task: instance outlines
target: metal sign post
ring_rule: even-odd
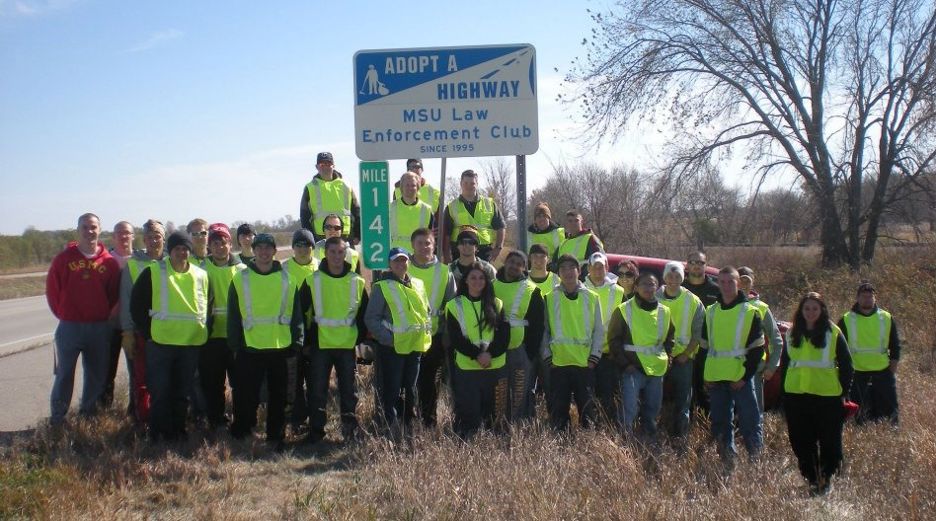
[[[388,257],[390,241],[389,200],[388,180],[389,176],[389,166],[387,161],[360,162],[361,216],[362,251],[365,266],[372,270],[382,270],[388,268]]]
[[[526,164],[524,155],[516,155],[516,180],[517,202],[517,245],[520,250],[526,254],[529,250],[529,246],[527,238],[526,195]]]

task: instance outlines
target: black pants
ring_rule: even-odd
[[[595,396],[598,407],[597,412],[603,424],[619,430],[622,426],[622,421],[619,415],[621,408],[621,370],[613,360],[605,353],[601,358],[594,371],[595,377]]]
[[[842,435],[844,420],[844,412],[840,397],[829,397],[806,394],[785,394],[783,401],[791,447],[797,458],[800,471],[811,485],[827,484],[830,477],[838,471],[843,460]]]
[[[548,404],[551,424],[555,430],[564,430],[569,427],[570,417],[570,407],[573,397],[578,410],[580,426],[587,427],[594,422],[596,413],[593,393],[594,385],[594,371],[586,367],[572,366],[554,366],[550,369],[549,384],[550,399]]]
[[[154,439],[174,440],[185,435],[188,401],[194,381],[194,377],[198,362],[200,346],[180,346],[160,344],[149,340],[146,346],[146,383],[151,399],[151,406],[149,414],[149,435]]]
[[[227,338],[211,338],[201,349],[199,360],[199,379],[205,402],[205,415],[210,425],[215,426],[225,424],[225,379],[229,378],[233,382],[232,370],[233,366],[233,356],[227,344]]]
[[[420,412],[423,423],[427,426],[435,426],[437,422],[437,408],[440,384],[443,380],[443,369],[446,365],[446,351],[442,341],[442,335],[438,334],[432,337],[432,342],[428,351],[423,354],[420,363],[420,368],[417,380],[417,390]]]
[[[507,405],[507,374],[505,368],[480,370],[464,370],[456,368],[454,378],[454,431],[461,437],[466,437],[479,430],[483,422],[486,428],[499,428],[505,424]]]
[[[121,329],[113,329],[111,337],[109,359],[109,365],[107,377],[99,402],[100,406],[105,407],[109,407],[113,404],[115,385],[115,380],[120,361],[122,333]]]
[[[242,350],[236,355],[234,366],[235,380],[234,393],[234,418],[231,428],[232,437],[240,438],[248,435],[257,424],[257,410],[260,399],[260,388],[265,377],[268,390],[266,432],[268,441],[282,441],[285,433],[285,412],[287,388],[287,359],[295,354],[288,349],[267,349],[255,351]]]
[[[351,349],[316,349],[311,352],[309,370],[306,374],[307,402],[309,406],[311,437],[317,440],[324,438],[327,419],[327,402],[332,368],[335,370],[338,388],[342,428],[342,435],[347,436],[354,434],[358,426],[356,411],[358,400],[355,379],[356,362],[355,351]]]
[[[896,376],[889,368],[879,371],[855,371],[849,397],[860,406],[856,422],[861,424],[867,421],[889,420],[895,427],[898,423],[898,405],[896,383]]]

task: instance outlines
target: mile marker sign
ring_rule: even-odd
[[[530,43],[487,46],[372,50],[361,50],[354,55],[354,72],[356,154],[361,160],[526,155],[534,154],[538,148],[538,122],[536,88],[535,49]]]
[[[360,162],[361,218],[362,250],[366,267],[373,270],[378,269],[387,269],[390,239],[389,212],[389,191],[388,187],[389,169],[388,162],[384,161]]]

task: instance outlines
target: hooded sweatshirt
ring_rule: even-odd
[[[56,318],[63,321],[86,322],[108,321],[118,300],[120,277],[120,268],[118,262],[107,251],[103,244],[99,242],[93,256],[87,256],[79,250],[77,243],[70,243],[67,248],[54,258],[50,267],[46,281],[46,295],[49,306]]]

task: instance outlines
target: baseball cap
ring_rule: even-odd
[[[313,234],[308,230],[304,229],[300,229],[295,231],[292,237],[292,247],[309,247],[314,246],[315,242]]]
[[[405,257],[408,259],[410,258],[410,254],[406,249],[399,247],[394,248],[390,249],[388,257],[390,262],[401,256]]]
[[[333,155],[329,152],[320,152],[317,156],[316,163],[327,162],[334,163]]]
[[[266,244],[276,248],[275,238],[271,234],[265,233],[260,233],[255,236],[252,242],[252,248],[256,248],[259,244]]]
[[[608,264],[608,260],[605,254],[599,251],[595,251],[589,258],[589,265],[600,263],[604,264],[607,268]]]
[[[230,230],[226,224],[222,223],[214,223],[209,226],[208,230],[209,232],[209,241],[219,238],[224,238],[231,239],[231,235]]]

